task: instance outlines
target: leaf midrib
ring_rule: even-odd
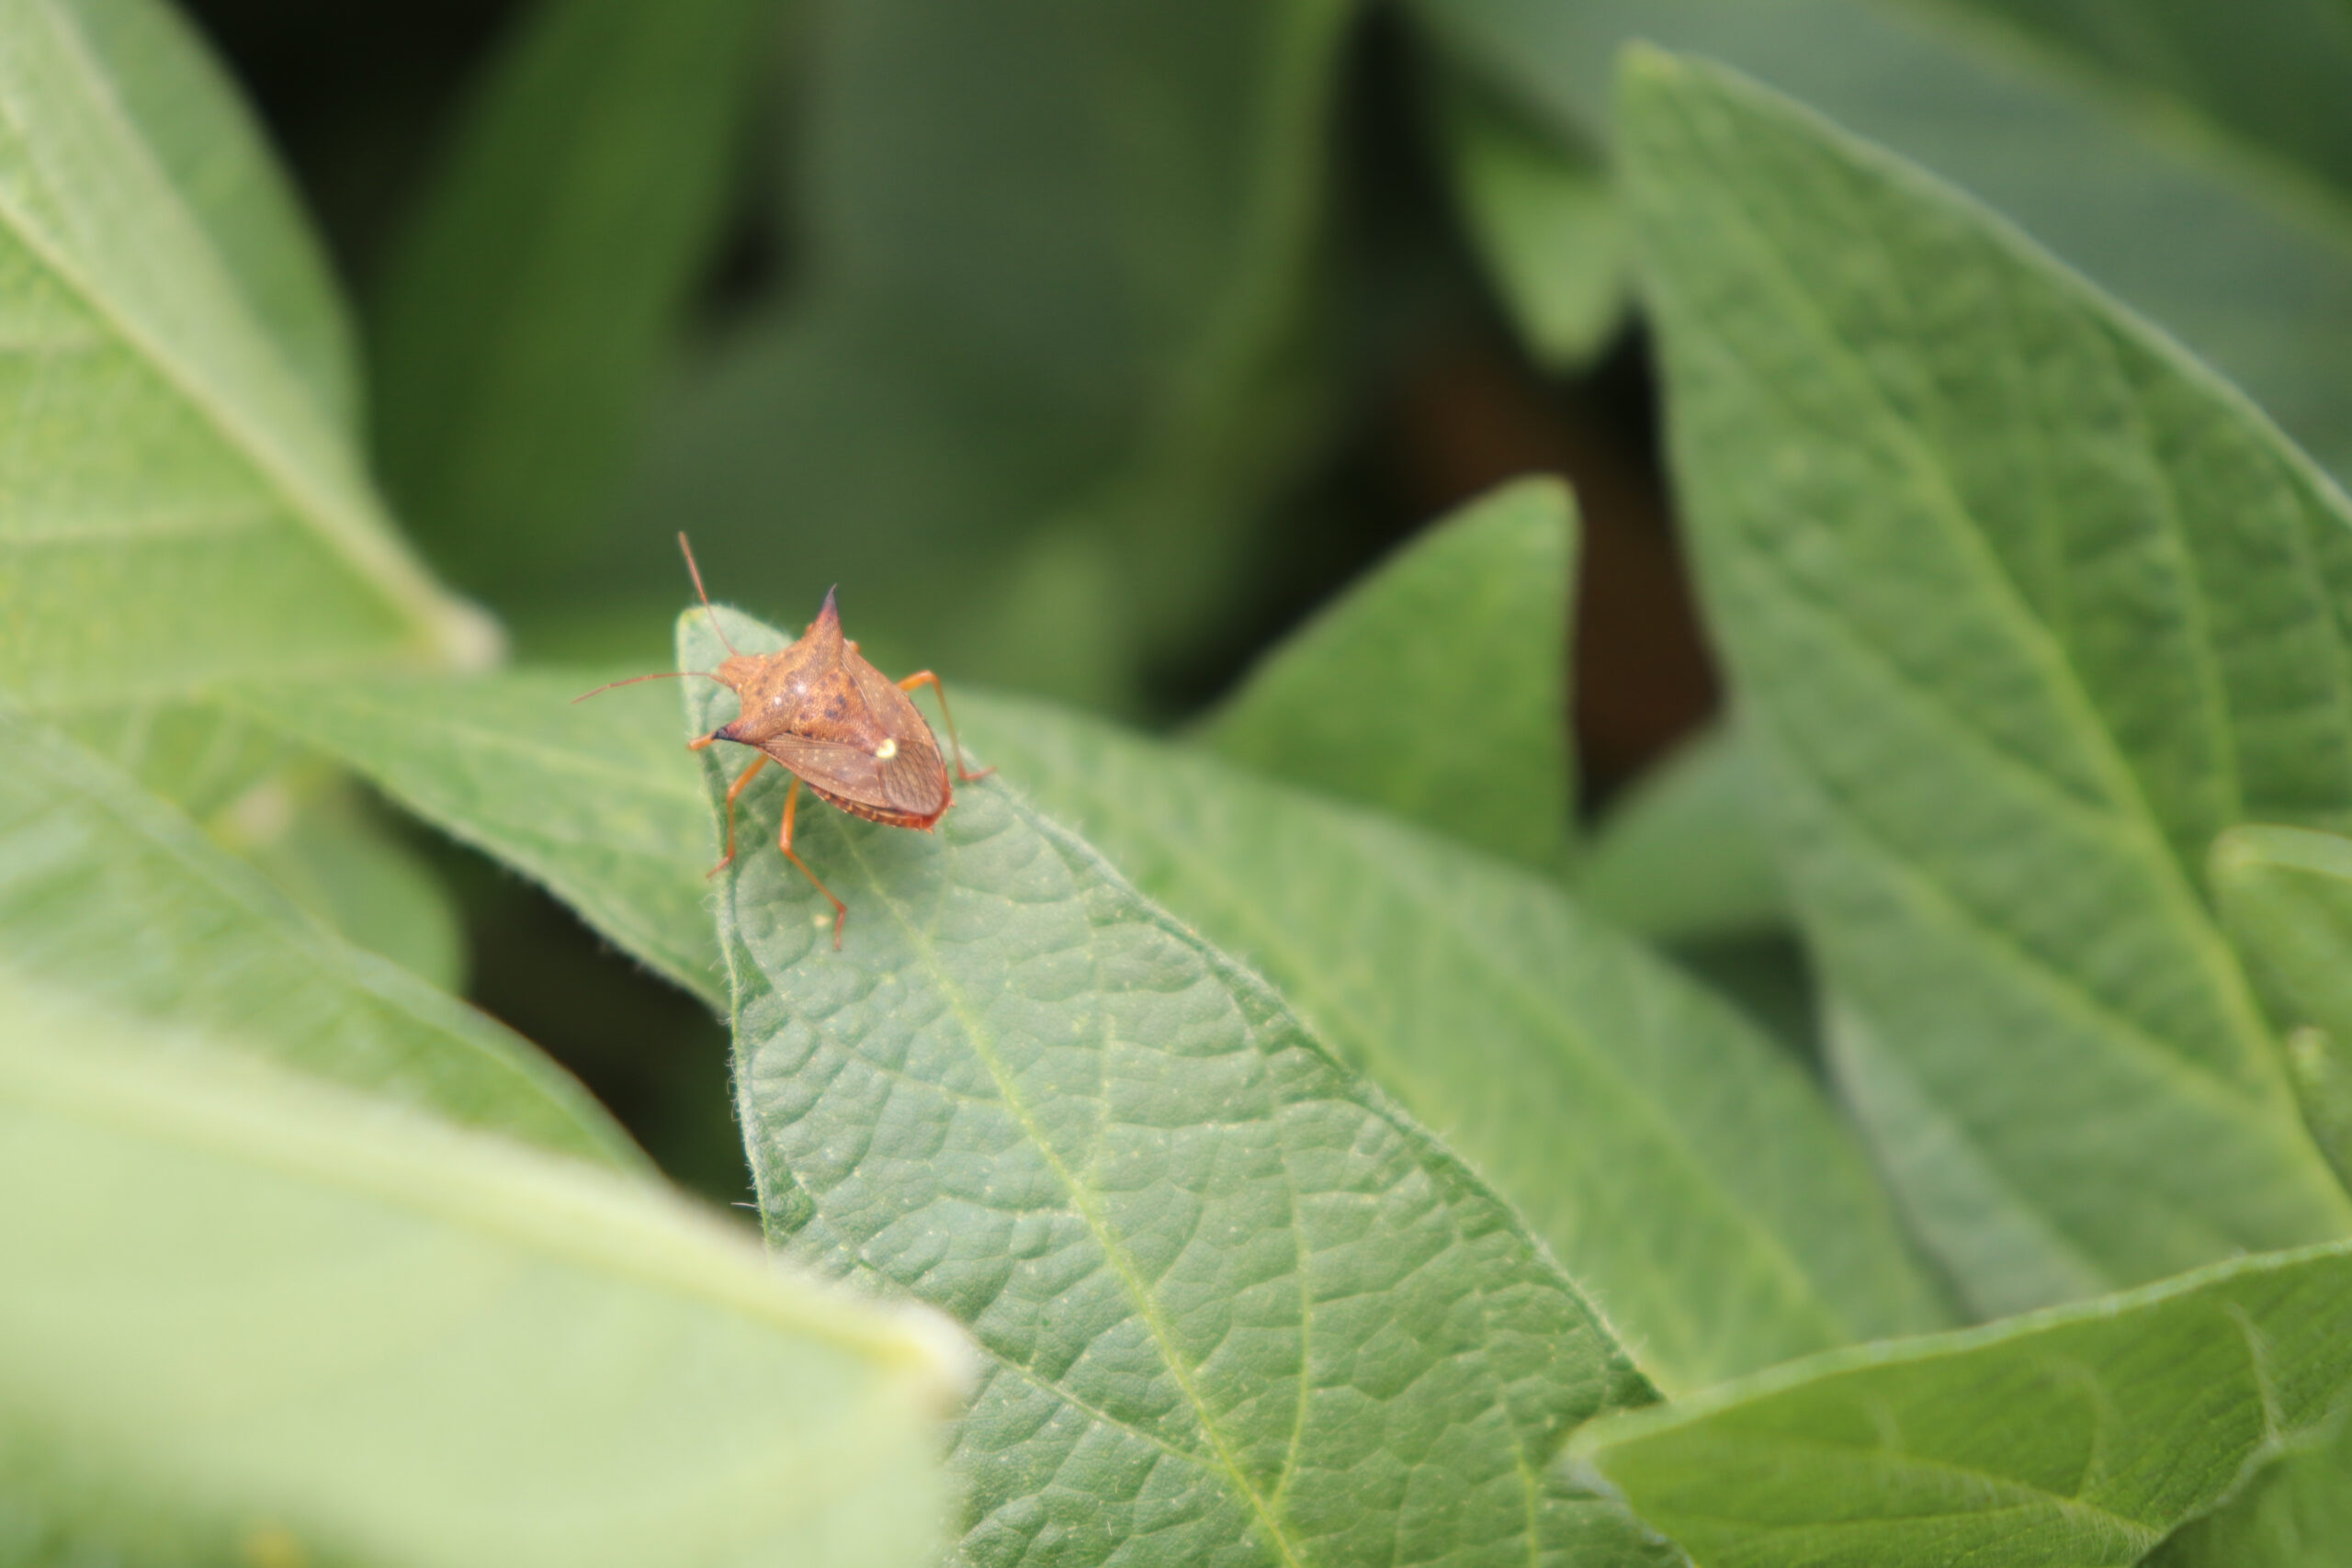
[[[232,401],[211,395],[209,384],[138,327],[61,252],[42,227],[31,221],[0,185],[0,217],[17,241],[114,333],[114,337],[198,412],[226,446],[241,454],[288,510],[354,568],[357,577],[398,606],[414,632],[428,632],[448,617],[430,580],[388,539],[306,478],[265,433],[250,427]],[[148,142],[86,50],[80,29],[61,15],[53,0],[19,0],[43,18],[57,46],[75,66],[80,89],[115,126],[123,144],[145,164],[155,189],[164,192],[185,237],[227,276],[227,267],[206,240],[203,228],[187,214],[178,187],[155,162]],[[226,304],[271,371],[286,375],[275,344],[252,317],[237,289],[228,286]],[[0,93],[0,113],[21,145],[35,144],[10,96]],[[309,412],[305,393],[289,385],[287,396]],[[321,421],[320,439],[332,443],[332,434]]]
[[[1244,1499],[1287,1568],[1307,1568],[1267,1498],[1250,1480],[1192,1376],[1137,1270],[1106,1220],[1097,1212],[1087,1190],[1038,1125],[994,1048],[990,1032],[972,1008],[963,987],[949,975],[926,931],[911,919],[905,906],[887,891],[860,841],[845,834],[842,839],[870,892],[885,906],[956,1020],[972,1052],[995,1084],[1002,1105],[1025,1138],[1045,1161],[1119,1281],[1213,1450],[1216,1464]],[[1302,1406],[1307,1396],[1307,1369],[1302,1360],[1297,1395]],[[1304,1282],[1306,1259],[1295,1260]],[[1292,1210],[1296,1213],[1298,1194],[1291,1188]],[[1291,1179],[1285,1164],[1284,1179],[1287,1190]]]
[[[2252,1066],[2280,1095],[2286,1090],[2275,1040],[2260,1019],[2228,948],[2193,892],[2142,784],[2077,677],[2063,646],[2022,601],[2017,585],[1990,547],[1917,429],[1891,403],[1858,355],[1836,330],[1780,249],[1771,243],[1747,194],[1736,181],[1721,181],[1747,252],[1780,280],[1782,294],[1813,328],[1817,362],[1831,367],[1879,413],[1910,459],[1910,467],[1958,548],[1976,559],[1988,600],[2014,628],[2056,698],[2071,710],[2122,814],[2158,866],[2157,887],[2221,983],[2217,987],[2236,1023]],[[1750,367],[1750,378],[1770,385]]]

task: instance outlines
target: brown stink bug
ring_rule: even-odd
[[[938,694],[956,752],[956,778],[967,783],[988,776],[967,770],[939,678],[928,669],[894,682],[875,668],[843,635],[832,590],[816,619],[795,643],[775,653],[748,656],[733,649],[712,607],[684,533],[678,538],[698,596],[729,656],[715,671],[663,672],[713,678],[739,694],[739,716],[688,744],[695,751],[722,739],[753,748],[758,753],[728,790],[726,852],[709,875],[725,869],[735,859],[734,818],[737,798],[767,763],[775,761],[793,775],[782,814],[778,848],[835,908],[834,947],[840,949],[846,908],[792,848],[801,785],[844,811],[884,825],[930,831],[954,802],[947,770],[929,725],[906,694],[928,682]]]

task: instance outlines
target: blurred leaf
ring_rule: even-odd
[[[638,1170],[645,1160],[598,1105],[560,1069],[508,1030],[390,963],[351,947],[292,908],[278,893],[180,816],[71,741],[0,708],[0,964],[100,999],[119,1012],[222,1032],[279,1063],[563,1151]]]
[[[2073,67],[2090,69],[2127,85],[2157,89],[2192,107],[2222,134],[2243,139],[2352,195],[2352,141],[2339,111],[2346,86],[2352,82],[2352,35],[2341,6],[2294,0],[2254,0],[2218,8],[2194,0],[1955,0],[1955,10],[1997,19],[2050,46],[2053,54]]]
[[[662,975],[723,1011],[727,1004],[724,973],[708,910],[705,874],[718,855],[690,758],[676,733],[675,694],[651,682],[573,703],[602,678],[587,671],[537,670],[457,680],[392,678],[336,682],[333,687],[250,687],[232,694],[242,709],[356,771],[400,805],[460,840],[515,866],[575,908],[588,923]]]
[[[2278,1021],[2289,1028],[2286,1065],[2308,1128],[2341,1179],[2352,1185],[2352,1064],[2346,1061],[2342,1043],[2352,1040],[2352,840],[2305,829],[2244,826],[2222,834],[2216,841],[2208,875],[2224,927]]]
[[[314,256],[266,215],[277,199],[254,173],[253,139],[180,28],[117,1],[8,0],[0,5],[0,406],[10,412],[0,426],[0,682],[46,705],[179,691],[224,671],[487,656],[495,634],[430,583],[386,525],[340,425],[348,411],[323,401]]]
[[[439,989],[454,993],[465,988],[465,939],[455,907],[431,869],[370,814],[348,789],[331,780],[281,778],[255,786],[209,828],[216,840],[251,863],[293,903],[354,945],[396,962]]]
[[[944,1325],[859,1302],[770,1266],[711,1217],[648,1189],[265,1068],[252,1043],[176,1035],[67,1003],[0,975],[0,1479],[12,1560],[84,1562],[641,1564],[654,1562],[931,1563],[947,1504],[934,1422],[953,1398],[962,1350]]]
[[[465,581],[513,588],[579,554],[581,541],[607,526],[662,362],[673,348],[682,305],[707,260],[739,157],[760,68],[768,57],[784,0],[544,0],[525,15],[465,114],[449,156],[393,257],[374,317],[379,448],[389,485],[420,535]]]
[[[2340,1246],[2236,1260],[2132,1292],[1951,1335],[1835,1351],[1588,1429],[1576,1438],[1575,1461],[1623,1493],[1645,1521],[1674,1537],[1699,1563],[1760,1568],[1908,1568],[1963,1562],[1976,1568],[2133,1563],[2178,1525],[2213,1508],[2250,1470],[2289,1446],[2322,1438],[2352,1386],[2352,1257]]]
[[[689,528],[729,592],[808,615],[831,582],[854,585],[843,609],[885,668],[921,663],[1101,700],[1133,701],[1142,658],[1219,609],[1249,527],[1315,444],[1327,396],[1310,349],[1326,159],[1350,0],[1105,0],[1076,9],[1054,0],[1007,0],[981,10],[916,0],[825,6],[808,36],[808,95],[788,220],[798,286],[786,304],[738,334],[682,392],[645,476],[626,546],[593,568],[601,592],[642,597],[676,527]],[[1091,584],[1092,658],[1073,658],[1029,617],[1040,577],[1063,581],[1074,571]]]
[[[1222,755],[1276,777],[1382,807],[1515,860],[1555,870],[1566,853],[1573,790],[1567,743],[1567,604],[1573,590],[1575,525],[1570,496],[1556,479],[1510,484],[1434,525],[1264,658],[1205,729],[1203,739]]]
[[[832,911],[771,845],[781,791],[773,773],[745,796],[744,852],[720,881],[719,923],[734,980],[740,1096],[769,1234],[797,1258],[939,1304],[972,1326],[988,1365],[956,1453],[970,1492],[964,1556],[985,1562],[1050,1553],[1056,1562],[1664,1562],[1612,1508],[1544,1478],[1543,1465],[1566,1430],[1596,1412],[1651,1397],[1585,1301],[1503,1203],[1428,1134],[1334,1061],[1269,989],[1130,888],[1090,848],[993,783],[968,786],[933,836],[859,823],[815,804],[798,817],[797,847],[851,908],[843,947],[831,946]],[[721,652],[698,613],[680,621],[681,664],[706,669]],[[690,686],[690,729],[701,734],[733,713],[731,694]],[[730,641],[755,652],[782,646],[774,631],[729,615]],[[705,768],[715,807],[739,761],[711,751]]]
[[[2339,346],[2352,338],[2352,187],[2331,175],[2352,154],[2338,109],[2352,93],[2344,25],[2305,0],[2245,0],[2232,6],[1972,0],[1935,6],[1863,0],[1416,0],[1416,14],[1458,62],[1573,146],[1608,133],[1611,64],[1624,41],[1637,37],[1733,63],[1982,197],[2120,299],[2149,315],[2256,397],[2282,425],[2340,476],[2352,475],[2352,388]],[[2022,18],[2046,40],[2107,32],[2111,73],[2097,68],[2098,51],[2033,49],[2015,28],[1971,24],[1970,5]],[[2239,133],[2252,118],[2302,121],[2302,129],[2249,154]],[[2334,155],[2303,170],[2283,167],[2278,154],[2319,156],[2324,143]],[[2199,77],[2229,80],[2228,102],[2199,84]]]
[[[1553,885],[1395,821],[1264,783],[1207,759],[1037,706],[958,694],[958,715],[1006,780],[1075,824],[1140,886],[1279,986],[1319,1034],[1487,1173],[1579,1283],[1592,1292],[1646,1377],[1671,1393],[1848,1341],[1942,1325],[1948,1319],[1917,1269],[1862,1155],[1799,1070],[1764,1036],[1638,946],[1586,916]]]
[[[2338,617],[2352,602],[2352,536],[2341,499],[2241,400],[1977,209],[1771,96],[1722,73],[1642,52],[1626,75],[1622,145],[1650,304],[1663,348],[1674,460],[1713,628],[1733,671],[1807,932],[1849,1018],[1838,1059],[1849,1090],[1923,1233],[1987,1315],[2352,1230],[2352,1206],[2303,1133],[2272,1035],[2197,886],[2211,836],[2236,820],[2339,821],[2352,802],[2352,653]]]
[[[300,209],[297,194],[232,78],[176,8],[150,0],[49,0],[51,12],[65,18],[117,108],[175,190],[250,315],[312,401],[348,439],[360,426],[360,397],[351,330],[322,247]]]
[[[1433,113],[1452,176],[1453,196],[1486,270],[1532,358],[1545,369],[1568,373],[1589,366],[1623,327],[1629,301],[1627,243],[1618,201],[1601,164],[1588,153],[1537,127],[1454,72],[1439,73]]]
[[[2333,1433],[2321,1447],[2290,1449],[2253,1475],[2235,1496],[2219,1510],[2185,1527],[2143,1562],[2151,1568],[2338,1568],[2352,1542],[2352,1423],[2339,1411],[2333,1421]]]
[[[1580,866],[1576,886],[1579,899],[1628,930],[1658,942],[1704,942],[1752,936],[1785,929],[1791,919],[1784,886],[1762,820],[1764,780],[1730,726],[1719,724],[1690,739],[1642,778],[1602,821]]]

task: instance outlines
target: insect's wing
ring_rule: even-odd
[[[876,749],[786,734],[766,738],[759,743],[772,757],[821,792],[842,802],[895,816],[921,818],[935,818],[948,804],[946,778],[934,744],[877,748],[893,751],[889,757],[878,757]]]

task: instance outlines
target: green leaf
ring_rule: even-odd
[[[2303,1133],[2270,1031],[2197,885],[2211,838],[2234,820],[2339,821],[2352,804],[2352,652],[2338,616],[2352,599],[2352,536],[2340,497],[2240,399],[1978,209],[1755,86],[1645,51],[1628,68],[1621,144],[1667,379],[1672,451],[1706,602],[1770,785],[1783,865],[1829,985],[1843,997],[1840,1071],[1917,1222],[1975,1305],[1988,1314],[2165,1275],[2218,1257],[2326,1238],[2352,1229],[2352,1206]]]
[[[0,963],[148,1019],[232,1032],[239,1043],[280,1064],[573,1154],[639,1170],[644,1157],[579,1085],[519,1037],[390,962],[354,949],[291,908],[275,889],[173,810],[71,740],[0,708]]]
[[[2288,1071],[2312,1134],[2340,1179],[2352,1185],[2352,1063],[2346,1063],[2342,1043],[2352,1040],[2352,840],[2305,829],[2259,826],[2233,829],[2216,840],[2210,863],[2209,880],[2227,931],[2270,1006],[2272,1016],[2291,1030],[2286,1041]]]
[[[1593,1413],[1650,1397],[1597,1317],[1504,1203],[1419,1126],[1335,1062],[1268,988],[1128,886],[1086,845],[993,781],[967,786],[933,835],[854,822],[812,801],[799,813],[796,847],[850,907],[844,943],[833,949],[831,910],[772,846],[781,789],[773,773],[746,795],[741,853],[720,884],[719,922],[736,989],[737,1079],[763,1213],[773,1238],[797,1258],[939,1304],[972,1326],[987,1365],[955,1455],[970,1492],[964,1554],[972,1561],[1311,1563],[1359,1562],[1617,1563],[1654,1558],[1622,1516],[1542,1473],[1561,1436]],[[707,669],[722,652],[698,612],[680,622],[680,663]],[[696,682],[686,692],[695,733],[733,716],[733,696]],[[722,612],[734,646],[764,652],[784,640],[750,619]],[[714,808],[741,761],[704,753]]]
[[[1101,702],[1134,702],[1142,663],[1223,607],[1255,523],[1318,447],[1331,397],[1314,334],[1333,102],[1354,6],[1351,0],[1108,0],[1074,9],[1057,0],[1006,0],[983,11],[910,0],[829,6],[802,62],[809,85],[786,218],[800,287],[694,376],[665,419],[619,547],[594,567],[600,590],[646,602],[646,584],[668,581],[671,535],[684,526],[732,591],[805,616],[840,581],[854,630],[886,669],[922,663]],[[1079,656],[1032,612],[1040,600],[1080,608]]]
[[[2343,1561],[2346,1542],[2352,1542],[2352,1423],[2337,1416],[2333,1435],[2321,1447],[2291,1450],[2256,1472],[2226,1506],[2182,1529],[2143,1562],[2151,1568],[2332,1568]]]
[[[1533,125],[1487,91],[1470,85],[1458,72],[1442,71],[1434,88],[1432,112],[1451,174],[1453,196],[1487,275],[1532,358],[1546,369],[1566,372],[1588,367],[1623,326],[1629,301],[1629,259],[1622,213],[1602,165],[1589,154]]]
[[[1279,986],[1316,1032],[1485,1172],[1581,1285],[1592,1292],[1646,1377],[1673,1393],[1832,1345],[1940,1325],[1948,1320],[1917,1269],[1860,1152],[1803,1074],[1769,1039],[1649,953],[1583,913],[1555,886],[1406,825],[1256,780],[1205,758],[1035,705],[958,695],[957,714],[1008,781],[1078,828],[1140,886]]]
[[[706,265],[741,151],[755,87],[783,7],[779,0],[545,0],[524,17],[464,117],[450,154],[391,261],[373,322],[379,446],[388,482],[422,537],[466,581],[514,589],[579,554],[582,538],[607,526],[688,292]]]
[[[112,1016],[0,976],[0,1482],[9,1556],[26,1562],[636,1564],[657,1562],[878,1565],[932,1563],[950,1499],[936,1457],[939,1425],[962,1371],[963,1348],[944,1324],[861,1302],[767,1264],[729,1226],[650,1187],[438,1123],[259,1064],[267,1048]]]
[[[1516,860],[1555,870],[1566,855],[1573,792],[1567,739],[1567,608],[1573,587],[1575,526],[1569,492],[1555,479],[1513,483],[1436,525],[1268,655],[1208,725],[1203,739],[1224,756],[1274,776],[1379,807]]]
[[[233,80],[177,8],[149,0],[55,0],[51,9],[65,16],[119,110],[162,168],[247,310],[309,396],[342,432],[356,433],[360,423],[358,379],[351,332],[322,248],[302,213],[291,182],[277,164],[264,130],[243,103]]]
[[[1731,63],[1983,197],[2118,298],[2154,319],[2250,393],[2338,477],[2352,476],[2352,389],[2338,346],[2352,339],[2352,193],[2337,175],[2352,153],[2335,108],[2352,94],[2342,21],[2305,0],[2247,0],[2227,6],[1979,0],[2050,39],[2102,33],[2111,49],[2040,48],[2016,29],[1969,17],[1971,0],[1933,6],[1872,0],[1416,0],[1415,14],[1457,62],[1573,147],[1610,133],[1611,65],[1626,40],[1638,38]],[[2247,146],[2250,104],[2273,119],[2300,119],[2297,133]],[[2231,77],[2230,107],[2190,79],[2206,73]],[[2298,168],[2278,155],[2312,156],[2325,161]]]
[[[2332,1247],[2233,1261],[2132,1292],[1951,1335],[1832,1352],[1580,1432],[1572,1454],[1705,1565],[1886,1568],[1964,1562],[1991,1568],[2135,1563],[2172,1529],[2215,1507],[2245,1475],[2289,1446],[2320,1439],[2352,1390],[2352,1251]]]
[[[254,182],[251,132],[209,94],[218,88],[182,29],[130,9],[130,1],[7,0],[0,6],[0,404],[12,410],[0,447],[0,682],[46,705],[179,691],[225,672],[487,657],[495,633],[430,582],[387,526],[340,423],[346,412],[322,401],[316,302],[304,283],[316,259],[287,252],[291,225],[253,217],[277,200]]]
[[[574,702],[604,677],[587,671],[534,670],[463,679],[390,678],[314,686],[254,686],[228,694],[240,712],[337,760],[418,817],[524,872],[575,908],[589,924],[664,976],[722,1010],[728,1003],[723,967],[707,908],[707,872],[718,854],[690,759],[676,734],[674,694],[650,683]]]
[[[266,782],[250,791],[209,828],[216,840],[251,863],[295,905],[356,946],[389,958],[444,992],[463,991],[467,953],[458,910],[433,870],[338,780],[297,776]]]
[[[1731,726],[1718,725],[1686,742],[1642,778],[1604,818],[1578,868],[1576,888],[1582,902],[1628,930],[1658,942],[1685,942],[1748,937],[1784,929],[1791,919],[1783,880],[1762,820],[1764,780]]]

